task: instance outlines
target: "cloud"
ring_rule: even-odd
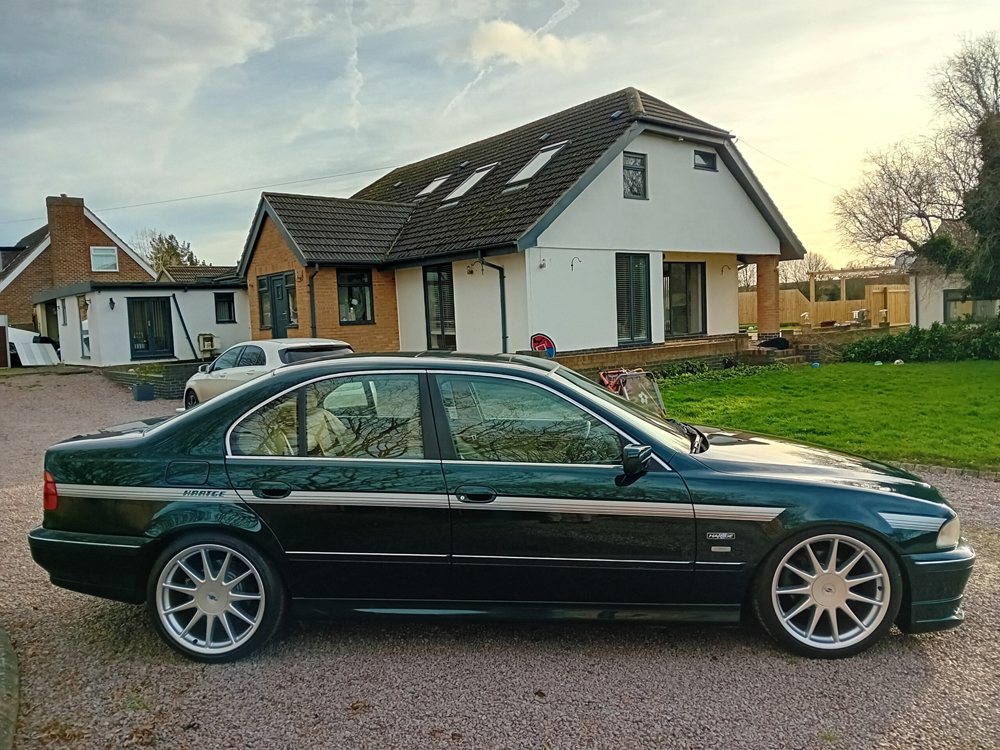
[[[480,67],[496,61],[508,62],[521,66],[537,65],[563,71],[579,71],[586,68],[592,56],[606,47],[606,38],[599,34],[586,34],[574,37],[562,38],[550,33],[536,33],[513,22],[496,20],[480,25],[473,35],[470,44],[470,56]]]

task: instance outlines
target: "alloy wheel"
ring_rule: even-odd
[[[157,583],[156,594],[157,612],[167,634],[186,650],[200,654],[223,654],[247,642],[260,626],[264,614],[265,592],[260,574],[251,562],[239,552],[220,544],[200,544],[184,549],[165,564]]]
[[[843,534],[822,534],[805,540],[791,549],[779,564],[772,580],[772,602],[780,624],[795,639],[814,648],[832,650],[847,648],[864,640],[876,631],[886,614],[890,599],[890,580],[886,566],[877,553],[861,541]]]

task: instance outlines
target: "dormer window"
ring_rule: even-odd
[[[530,179],[538,173],[556,154],[562,147],[566,145],[567,141],[552,144],[543,148],[516,174],[508,181],[508,184],[522,182]]]
[[[471,175],[448,195],[444,200],[448,201],[457,199],[463,196],[467,193],[493,169],[499,162],[477,168]]]
[[[451,175],[446,175],[434,179],[424,188],[417,194],[417,197],[425,196],[430,194],[443,184]]]

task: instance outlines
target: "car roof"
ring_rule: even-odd
[[[423,351],[419,352],[358,353],[335,357],[321,357],[281,368],[282,372],[297,371],[304,369],[320,369],[325,365],[329,366],[336,365],[338,370],[349,365],[352,369],[360,366],[383,367],[393,369],[418,366],[423,369],[448,369],[463,365],[475,365],[474,370],[487,370],[498,367],[506,370],[517,369],[541,374],[551,372],[559,368],[559,363],[546,358],[515,354],[505,354],[489,355],[458,352]]]
[[[345,348],[351,348],[349,343],[339,340],[315,338],[278,338],[276,339],[269,339],[253,340],[241,342],[229,348],[252,345],[259,346],[272,350],[279,350],[291,348],[307,348],[323,346],[333,346]]]

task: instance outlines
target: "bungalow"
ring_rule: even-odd
[[[966,295],[967,280],[960,274],[947,274],[938,266],[909,252],[901,258],[899,265],[909,273],[911,321],[914,326],[926,328],[935,323],[950,323],[969,317],[976,321],[983,321],[1000,316],[1000,300],[975,298]]]
[[[679,339],[736,338],[739,329],[737,268],[743,263],[756,263],[760,331],[778,333],[778,262],[803,257],[804,249],[735,146],[733,135],[630,87],[518,128],[394,170],[348,199],[264,192],[236,272],[248,282],[253,337],[322,336],[348,340],[356,350],[458,350],[483,353],[510,352],[553,346],[561,352],[608,351],[663,345]]]

